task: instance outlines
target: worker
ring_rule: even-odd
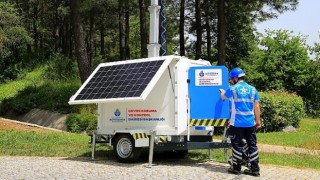
[[[220,89],[220,95],[223,100],[230,98],[234,99],[233,106],[230,121],[230,136],[232,148],[232,166],[228,170],[229,173],[237,174],[237,175],[241,174],[242,155],[243,149],[243,143],[242,139],[246,140],[248,147],[249,169],[243,170],[246,175],[260,176],[259,160],[257,144],[256,131],[260,126],[260,109],[259,100],[260,100],[258,92],[255,87],[248,84],[244,81],[245,77],[245,74],[243,70],[239,68],[235,68],[230,71],[230,79],[234,85],[230,86],[230,88],[226,90]]]
[[[242,161],[241,165],[248,167],[248,160],[249,162],[248,153],[248,148],[247,143],[245,139],[242,139],[243,146],[242,151]],[[229,99],[229,101],[230,113],[231,118],[229,119],[232,119],[234,124],[235,114],[235,113],[232,114],[232,113],[232,109],[234,109],[233,111],[235,111],[234,103],[234,101],[232,97],[227,99]],[[233,165],[233,161],[234,161],[232,156],[230,156],[228,160],[228,163],[231,165]],[[229,80],[229,86],[235,85],[234,84],[234,83],[231,79],[230,77]],[[228,130],[228,135],[229,133],[230,121],[228,121],[228,126],[227,124]],[[231,114],[233,115],[231,116],[231,115]]]

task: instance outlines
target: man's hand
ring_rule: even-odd
[[[220,92],[220,96],[222,100],[225,100],[226,98],[225,94],[225,90],[223,89],[219,89]]]
[[[256,126],[255,124],[256,129],[258,129],[262,126],[261,125],[260,121],[257,122],[256,120]]]

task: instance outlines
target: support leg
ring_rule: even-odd
[[[151,134],[150,138],[149,151],[149,163],[148,168],[151,168],[152,167],[153,157],[154,145],[155,135],[155,131],[152,131]]]
[[[209,149],[209,160],[212,161],[213,160],[212,155],[212,149]]]
[[[225,126],[222,139],[222,143],[231,143],[229,142],[228,141],[228,136],[229,136],[228,132],[228,128],[226,127]],[[228,151],[232,151],[228,148],[224,148],[223,152],[224,150],[224,156],[226,161],[230,160],[229,159],[229,156]]]
[[[91,157],[94,162],[94,158],[96,146],[96,139],[95,135],[96,137],[95,133],[93,133],[92,138],[92,157]]]

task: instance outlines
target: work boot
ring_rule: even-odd
[[[244,169],[244,174],[258,177],[260,176],[259,170],[246,169],[245,171]]]
[[[242,161],[241,165],[247,167],[249,167],[249,161],[246,159],[242,159]]]
[[[228,160],[228,162],[232,167],[233,163],[232,156],[230,156]]]
[[[228,172],[233,174],[240,175],[241,173],[241,171],[239,170],[234,169],[234,168],[232,165],[228,170]]]

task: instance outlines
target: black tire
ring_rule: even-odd
[[[117,136],[114,142],[113,148],[113,152],[119,162],[126,163],[131,163],[135,162],[139,159],[141,152],[141,148],[136,148],[135,145],[134,141],[131,135],[129,134],[122,134],[118,136]]]

